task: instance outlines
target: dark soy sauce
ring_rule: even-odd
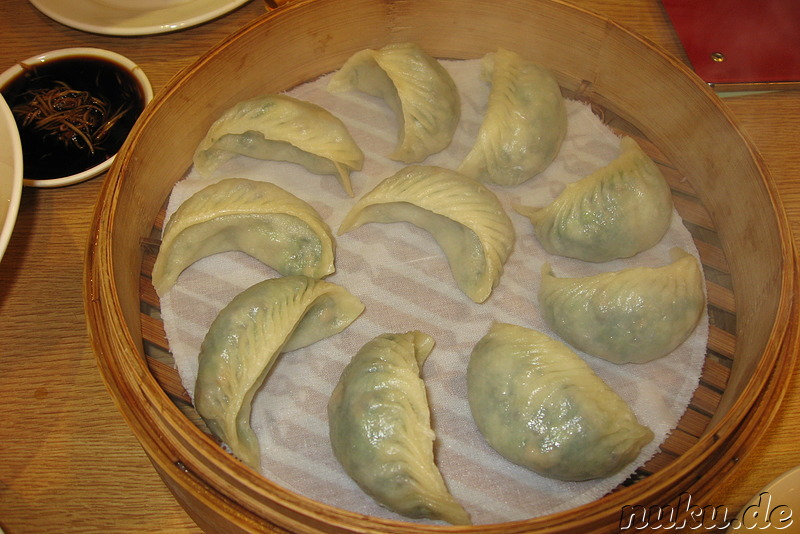
[[[118,151],[144,107],[145,99],[135,78],[121,66],[108,60],[85,56],[71,56],[49,60],[41,64],[23,65],[24,70],[0,89],[14,115],[19,130],[23,154],[24,175],[26,179],[39,180],[64,177],[82,172],[99,164],[111,157]],[[23,124],[24,109],[30,107],[34,92],[43,93],[64,86],[75,90],[88,92],[91,96],[107,104],[109,118],[120,112],[119,116],[106,124],[111,126],[101,140],[88,146],[82,142],[67,142],[45,131]]]

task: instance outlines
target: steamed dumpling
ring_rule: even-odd
[[[491,84],[488,107],[473,147],[464,160],[458,170],[465,175],[482,181],[507,186],[519,185],[546,169],[558,154],[567,129],[566,107],[557,82],[548,70],[508,50],[500,49],[496,52],[486,55],[483,61],[482,74]]]
[[[653,439],[652,431],[639,423],[628,405],[576,354],[565,345],[542,333],[516,325],[495,323],[473,349],[467,369],[468,402],[476,425],[489,444],[506,459],[549,478],[576,481],[607,477],[615,474],[635,459],[642,448]]]
[[[220,165],[238,154],[258,159],[284,161],[298,164],[315,174],[336,176],[347,193],[353,197],[349,171],[362,169],[364,156],[340,119],[318,105],[281,94],[271,94],[242,102],[227,110],[210,128],[194,154],[194,166],[201,175],[209,175]]]
[[[655,163],[645,154],[633,138],[625,137],[620,142],[621,154],[608,165],[570,185],[546,208],[515,206],[516,211],[529,218],[533,224],[536,237],[547,252],[590,262],[601,262],[630,257],[653,246],[659,242],[670,226],[673,209],[671,193],[668,185]]]
[[[544,319],[554,332],[573,347],[586,353],[617,363],[644,363],[666,355],[687,339],[695,328],[703,312],[705,301],[702,272],[696,258],[679,249],[673,249],[673,263],[659,268],[638,267],[581,278],[557,278],[548,264],[544,266],[538,300]]]
[[[344,219],[338,231],[340,235],[367,223],[409,222],[429,232],[435,239],[444,252],[458,287],[475,302],[484,302],[499,282],[504,264],[512,249],[515,237],[513,226],[496,195],[479,183],[450,170],[433,166],[409,166],[383,181],[358,201]]]
[[[403,334],[383,334],[364,345],[345,368],[331,396],[328,407],[330,439],[335,456],[348,474],[361,488],[381,505],[407,517],[442,520],[455,524],[469,524],[469,515],[449,492],[434,461],[433,444],[435,437],[432,429],[425,385],[420,377],[420,368],[433,348],[434,340],[423,332],[413,331]]]
[[[159,295],[163,295],[175,282],[184,270],[199,259],[218,253],[230,251],[243,251],[284,275],[300,274],[315,278],[321,278],[334,272],[334,258],[335,242],[331,230],[312,206],[272,183],[238,178],[228,178],[204,188],[193,195],[178,207],[165,226],[160,249],[152,273],[153,284]]]
[[[262,281],[239,294],[219,313],[202,342],[199,358],[199,366],[194,395],[195,407],[213,433],[229,447],[235,456],[255,470],[261,465],[258,440],[250,425],[251,406],[253,398],[279,354],[304,347],[340,332],[352,323],[364,310],[363,304],[343,288],[334,284],[301,276],[290,276]]]
[[[430,155],[439,152],[449,145],[460,119],[460,99],[456,85],[449,74],[440,63],[415,44],[409,43],[389,44],[380,50],[363,50],[353,55],[332,77],[328,85],[329,92],[341,92],[356,89],[373,96],[382,98],[395,114],[399,127],[397,147],[390,157],[395,160],[407,163],[420,162]]]

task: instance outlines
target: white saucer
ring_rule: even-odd
[[[206,22],[229,12],[251,0],[193,0],[154,10],[121,9],[93,0],[29,0],[31,4],[47,16],[67,26],[83,31],[107,35],[128,36],[156,34],[180,30]]]

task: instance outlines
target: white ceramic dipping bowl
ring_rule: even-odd
[[[98,48],[76,47],[55,50],[31,57],[9,68],[0,75],[0,90],[11,105],[13,100],[9,96],[9,92],[16,94],[20,93],[26,82],[22,81],[25,73],[35,69],[45,72],[54,65],[58,64],[60,69],[69,69],[70,62],[74,62],[77,70],[79,63],[83,69],[88,65],[102,65],[119,73],[126,83],[136,90],[141,100],[140,104],[142,108],[153,99],[153,91],[149,80],[141,67],[129,59],[115,52]],[[47,188],[58,187],[82,182],[105,172],[111,165],[118,149],[110,153],[107,158],[86,168],[78,170],[74,169],[67,171],[62,175],[58,174],[52,177],[43,178],[32,176],[27,168],[23,168],[23,184],[27,186]],[[119,132],[125,137],[135,120],[130,122],[127,131]],[[24,134],[22,140],[23,153],[27,148]]]

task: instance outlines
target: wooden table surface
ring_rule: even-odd
[[[57,189],[24,189],[17,224],[0,267],[0,478],[0,528],[8,534],[35,532],[165,532],[176,533],[195,532],[199,530],[166,489],[112,402],[101,379],[88,338],[83,307],[82,281],[87,232],[103,180],[102,176],[84,183]],[[177,73],[209,48],[265,11],[263,1],[256,0],[210,23],[174,33],[137,37],[114,37],[90,34],[58,24],[38,11],[27,0],[1,0],[0,5],[0,71],[27,57],[61,47],[90,46],[109,49],[126,55],[145,69],[157,93]],[[794,90],[724,99],[762,154],[776,182],[796,236],[800,222],[800,91]],[[795,371],[783,409],[762,441],[728,480],[720,485],[713,503],[738,509],[767,482],[800,462],[800,372]],[[640,33],[685,61],[685,55],[658,0],[575,0],[576,4],[595,10]]]

